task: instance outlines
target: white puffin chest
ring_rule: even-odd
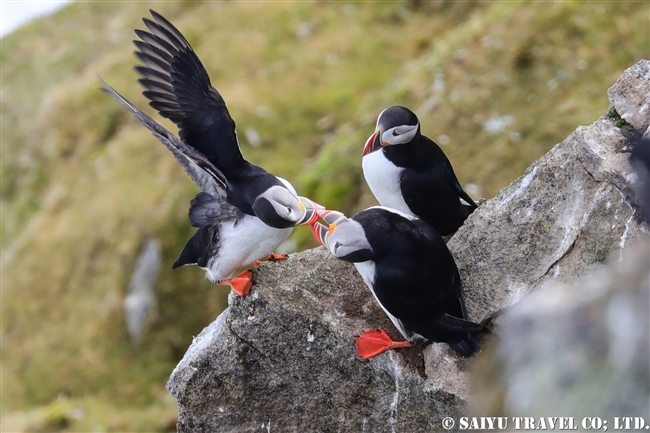
[[[363,262],[353,263],[362,278],[364,282],[374,294],[374,290],[373,288],[375,276],[375,261],[367,261]]]
[[[396,166],[386,158],[381,150],[379,150],[366,155],[362,159],[362,165],[365,179],[373,194],[382,206],[399,210],[413,216],[413,213],[404,200],[400,186],[401,176],[404,169]]]
[[[403,336],[410,341],[413,336],[413,333],[407,330],[401,321],[396,317],[392,315],[378,299],[374,289],[376,265],[374,261],[367,261],[363,262],[353,263],[361,276],[365,284],[367,285],[377,302]]]
[[[220,227],[220,238],[218,254],[210,260],[206,269],[209,279],[214,282],[228,278],[236,269],[251,264],[254,260],[265,258],[287,239],[293,228],[277,229],[268,226],[256,217],[245,215],[239,224],[235,225],[231,222],[227,222]]]

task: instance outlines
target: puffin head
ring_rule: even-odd
[[[279,229],[294,227],[300,222],[305,213],[305,206],[296,195],[283,186],[275,185],[269,188],[257,197],[252,206],[253,211],[258,218],[268,226]]]
[[[300,225],[313,225],[319,218],[317,211],[324,210],[324,207],[305,197],[298,197],[296,191],[290,183],[283,178],[277,177],[284,186],[279,185],[275,185],[269,188],[256,199],[252,206],[253,211],[258,218],[267,225],[271,227],[280,229],[294,227]]]
[[[419,121],[417,117],[412,111],[405,107],[401,106],[392,106],[381,112],[378,118],[375,131],[368,139],[363,150],[363,156],[373,152],[385,146],[404,144],[413,140],[420,132]]]
[[[339,259],[350,262],[362,262],[374,259],[374,252],[366,237],[365,231],[362,225],[357,221],[351,218],[348,218],[340,212],[327,210],[318,210],[317,213],[328,223],[329,227],[317,222],[312,225],[312,232],[319,243],[327,248],[333,256]]]

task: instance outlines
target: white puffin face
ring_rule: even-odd
[[[325,239],[326,244],[332,255],[340,259],[352,262],[361,262],[373,259],[373,250],[366,237],[365,231],[360,223],[352,219],[346,219],[338,223],[330,225],[328,233]]]
[[[277,185],[271,187],[258,197],[252,207],[257,217],[261,219],[266,224],[275,228],[283,228],[294,227],[303,217],[306,211],[305,207],[295,195],[287,189]]]
[[[394,127],[387,130],[382,133],[381,140],[383,145],[391,145],[404,144],[409,142],[413,139],[417,132],[419,127],[419,123],[415,125],[403,125]]]
[[[286,189],[278,186],[274,186],[267,190],[268,198],[276,212],[282,219],[292,222],[298,222],[304,214],[304,207],[296,196]],[[266,193],[262,195],[267,195]]]

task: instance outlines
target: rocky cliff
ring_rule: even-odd
[[[581,424],[586,417],[600,417],[611,431],[616,425],[615,417],[636,417],[648,422],[650,403],[650,239],[647,235],[635,240],[621,254],[614,252],[609,264],[570,283],[556,280],[527,297],[496,321],[495,331],[498,337],[474,367],[473,386],[469,407],[472,414],[478,416],[526,416],[535,418],[559,416],[574,417],[576,427],[586,430]]]
[[[485,333],[482,352],[474,359],[460,359],[443,344],[433,344],[384,353],[366,362],[355,355],[354,337],[367,329],[382,327],[395,337],[399,336],[375,302],[352,265],[334,259],[322,248],[292,255],[288,261],[260,266],[254,273],[255,285],[247,298],[229,296],[229,308],[197,337],[167,383],[179,406],[178,432],[217,431],[221,432],[286,431],[404,432],[440,430],[443,417],[465,414],[471,394],[469,368],[493,352],[493,347],[502,344],[500,326],[493,327],[498,337]],[[474,212],[448,244],[458,264],[464,284],[470,318],[492,327],[492,320],[533,292],[542,297],[547,287],[561,282],[570,290],[576,278],[588,273],[612,255],[616,256],[633,240],[648,230],[635,205],[628,158],[630,138],[647,130],[650,122],[650,62],[644,60],[626,71],[609,91],[610,111],[588,127],[581,127],[534,164],[523,175]]]

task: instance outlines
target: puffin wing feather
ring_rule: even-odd
[[[232,223],[235,227],[246,215],[239,209],[227,203],[224,196],[214,196],[206,192],[201,192],[190,202],[189,216],[192,226],[199,228],[186,244],[172,267],[174,269],[181,266],[195,264],[203,268],[207,267],[211,258],[215,255],[221,240],[223,223]]]
[[[245,215],[241,210],[236,207],[229,204],[223,196],[214,196],[205,192],[201,192],[190,202],[189,218],[193,227],[204,227],[217,225],[222,222],[231,221],[236,225]]]
[[[161,141],[171,152],[182,167],[189,176],[201,190],[215,196],[225,197],[228,185],[227,179],[204,155],[192,147],[187,145],[177,138],[176,136],[139,109],[115,90],[100,77],[104,85],[102,90],[126,107],[141,123],[151,131],[153,135]]]
[[[230,116],[224,100],[217,90],[212,87],[207,71],[184,36],[166,19],[154,11],[150,11],[154,20],[142,19],[149,31],[135,30],[141,41],[133,41],[138,49],[135,54],[145,65],[135,68],[142,77],[139,81],[147,90],[143,93],[150,101],[150,105],[178,126],[181,140],[201,152],[217,167],[223,171],[246,164],[239,147],[234,120]]]

